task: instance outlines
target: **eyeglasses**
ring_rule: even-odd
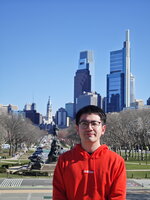
[[[81,128],[85,129],[89,127],[89,124],[91,124],[92,128],[96,128],[100,126],[101,122],[97,121],[80,121],[79,124]]]

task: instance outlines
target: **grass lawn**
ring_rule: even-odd
[[[29,160],[22,160],[18,159],[20,160],[1,160],[0,163],[0,167],[2,167],[4,165],[8,165],[8,167],[20,165],[24,165],[29,163]]]
[[[150,171],[145,172],[147,171],[132,171],[134,172],[130,171],[127,171],[127,178],[143,179],[146,178],[150,179]]]
[[[10,174],[4,173],[0,173],[0,178],[24,178],[22,179],[27,178],[51,178],[49,176],[35,175],[30,176],[28,175],[24,175]]]
[[[132,163],[134,164],[130,163],[131,164],[126,163],[126,169],[128,170],[132,170],[145,169],[143,170],[147,169],[150,170],[150,165],[143,164],[139,164],[139,163],[136,164]]]
[[[127,178],[150,178],[150,160],[145,161],[131,160],[129,160],[125,162],[126,164],[127,174]],[[5,169],[1,166],[6,165],[8,165],[8,167],[21,165],[28,164],[29,162],[28,157],[34,152],[32,151],[28,151],[28,152],[20,157],[19,160],[9,160],[1,159],[0,162],[0,178],[25,178],[32,177],[30,176],[18,175],[13,174],[9,174],[5,173]],[[32,176],[33,177],[43,177],[41,176]],[[6,154],[6,153],[2,155],[1,156],[7,155]],[[48,177],[48,176],[43,176],[45,177],[49,178]],[[144,171],[141,171],[142,170]]]
[[[139,161],[131,161],[133,162],[128,161],[127,163],[126,161],[127,176],[127,178],[150,178],[150,164],[146,165],[146,163],[144,162],[140,162],[139,164]]]

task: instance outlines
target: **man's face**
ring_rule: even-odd
[[[81,140],[81,144],[84,143],[84,144],[93,143],[100,143],[100,138],[105,132],[106,126],[101,124],[103,123],[102,122],[99,116],[100,115],[94,114],[82,114],[80,118],[79,125],[75,128],[77,128],[77,132]]]

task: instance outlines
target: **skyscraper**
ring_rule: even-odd
[[[92,92],[90,91],[94,90],[94,80],[95,82],[94,73],[94,68],[93,55],[92,51],[83,51],[79,53],[81,54],[80,55],[78,69],[74,78],[74,113],[76,113],[76,108],[77,98],[85,92]]]
[[[117,112],[121,111],[124,107],[130,107],[130,101],[131,93],[130,89],[131,83],[130,77],[131,79],[130,66],[130,47],[129,30],[127,30],[126,33],[126,39],[124,43],[123,48],[120,50],[110,52],[110,74],[107,75],[107,112]]]

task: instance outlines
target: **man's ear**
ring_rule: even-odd
[[[79,127],[80,126],[76,125],[75,126],[77,133],[78,135],[79,133]]]
[[[102,134],[103,136],[106,130],[106,125],[102,125]]]

